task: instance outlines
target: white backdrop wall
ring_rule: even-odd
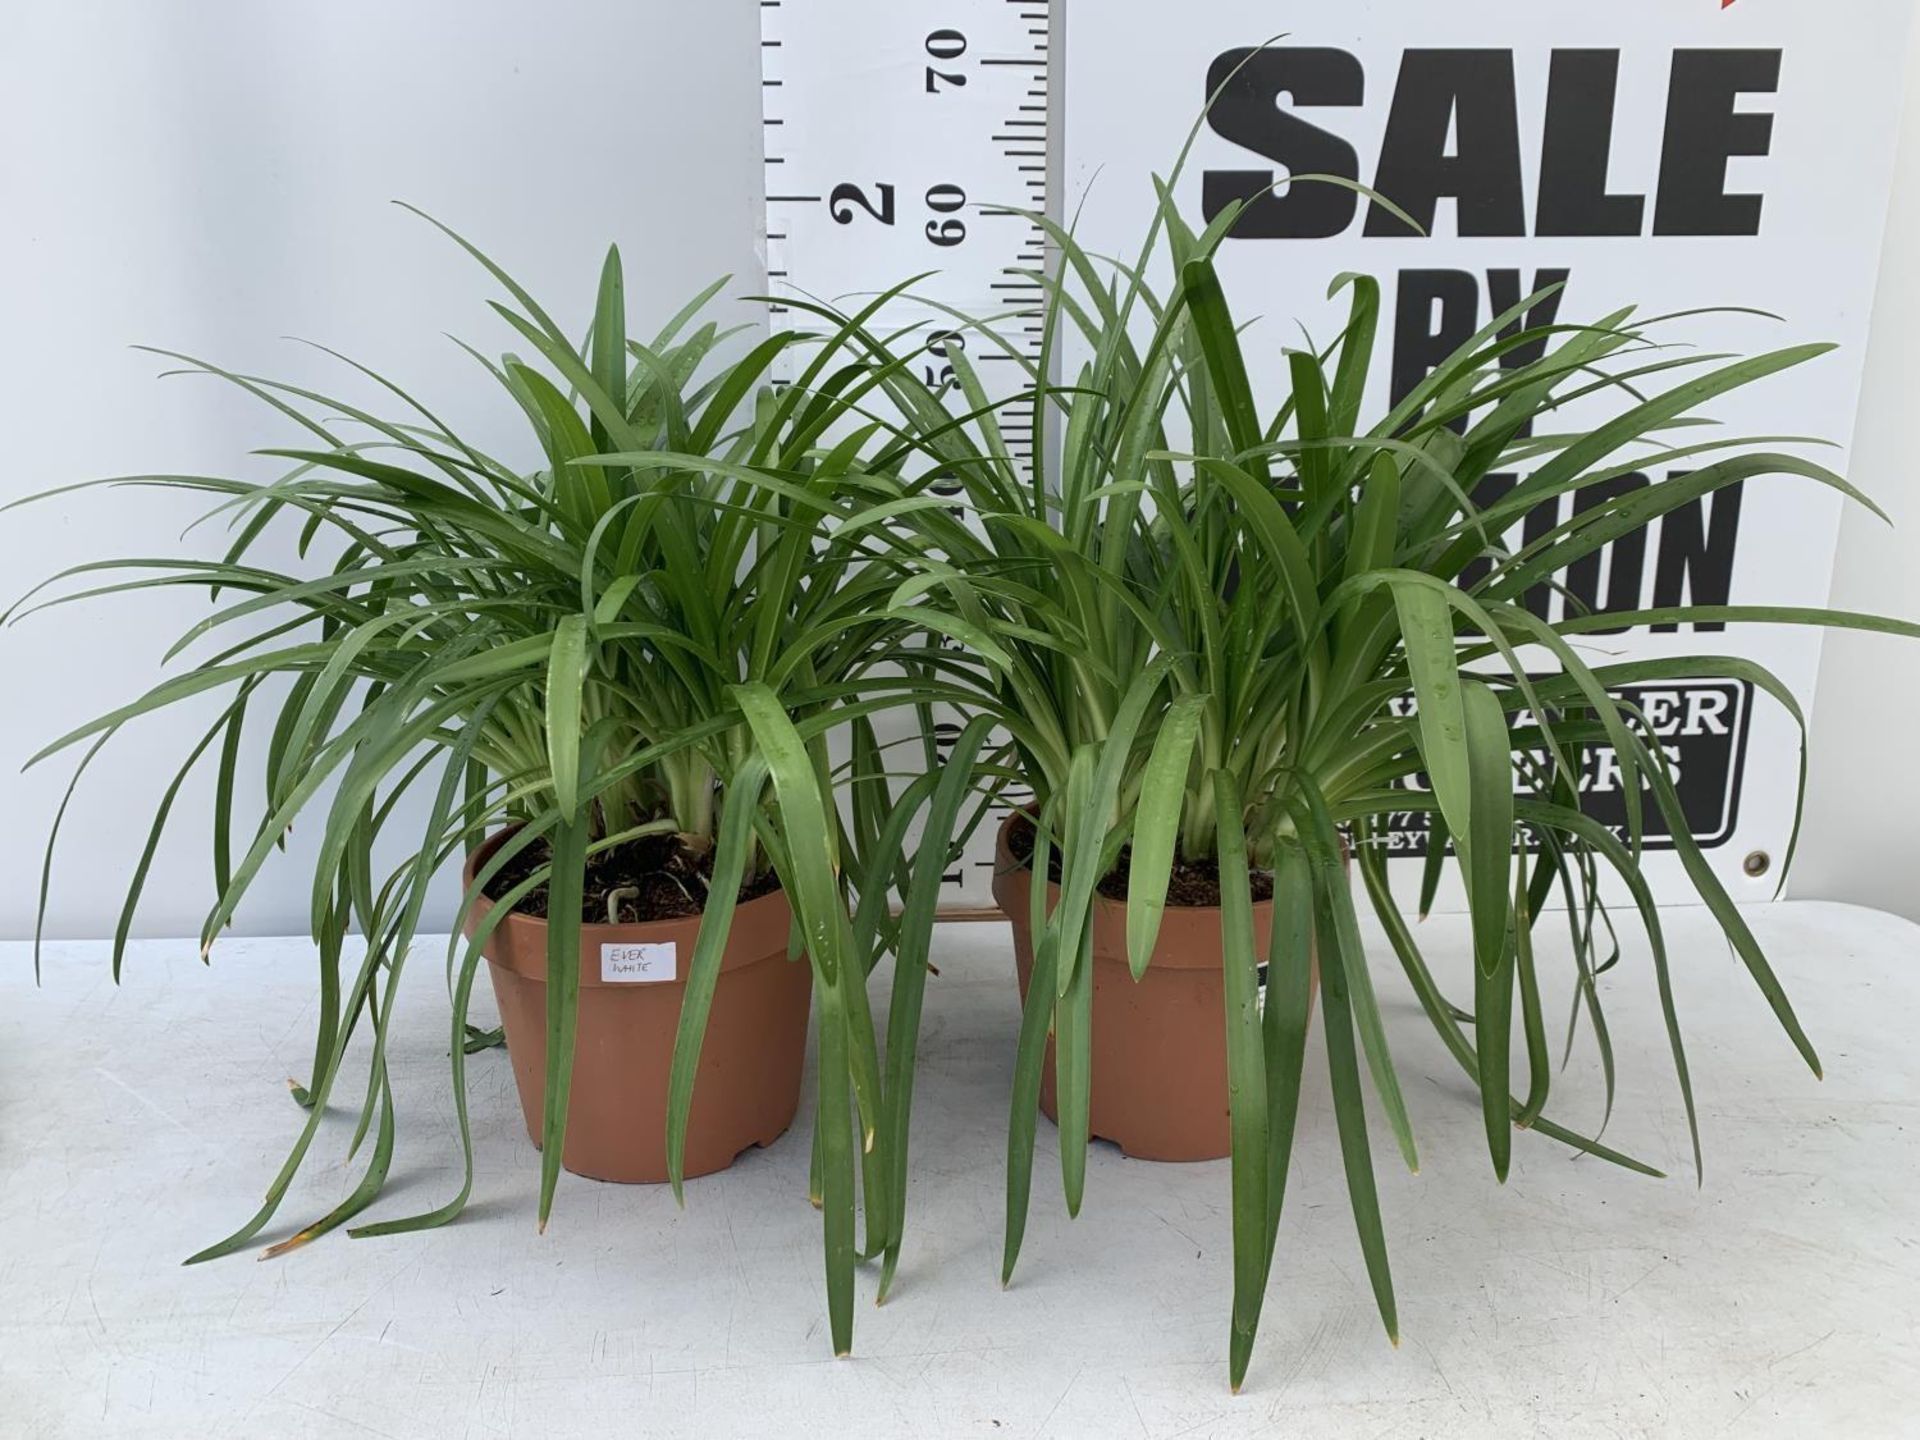
[[[643,322],[660,320],[703,283],[731,271],[742,294],[761,285],[759,51],[756,3],[562,0],[540,7],[537,27],[505,0],[287,0],[270,7],[239,1],[69,0],[14,9],[0,68],[0,412],[7,420],[0,500],[95,475],[150,470],[246,473],[245,452],[287,436],[258,406],[205,380],[155,381],[161,362],[126,346],[151,342],[365,399],[330,361],[274,337],[292,333],[334,345],[405,382],[480,443],[524,454],[521,426],[441,331],[497,349],[506,341],[484,308],[488,279],[426,225],[385,203],[405,197],[469,233],[567,318],[584,315],[604,244],[622,244],[630,299]],[[1820,675],[1808,825],[1792,893],[1860,901],[1920,917],[1920,769],[1901,758],[1920,699],[1920,660],[1890,641],[1829,639]],[[201,607],[189,596],[149,595],[33,617],[0,635],[0,937],[31,933],[42,840],[65,783],[65,764],[13,773],[39,743],[150,684],[165,645]],[[1834,596],[1840,604],[1920,616],[1920,508],[1904,426],[1920,356],[1920,284],[1904,261],[1920,242],[1920,107],[1910,107],[1903,135],[1852,470],[1900,522],[1892,534],[1856,514],[1843,530]],[[52,935],[109,934],[154,803],[198,730],[187,713],[145,722],[104,751],[69,811],[48,917]],[[95,492],[0,516],[0,585],[8,597],[61,566],[106,555],[167,553],[194,509],[129,492]],[[139,933],[188,934],[210,894],[205,795],[189,786],[153,872]],[[298,854],[266,873],[237,928],[257,934],[304,930],[307,898]]]
[[[1920,653],[1899,641],[1835,633],[1824,642],[1813,720],[1809,793],[1800,855],[1788,887],[1791,896],[1851,901],[1920,919],[1920,770],[1912,751],[1920,709]],[[1906,103],[1852,451],[1852,478],[1876,498],[1894,522],[1891,528],[1854,506],[1843,520],[1834,570],[1831,602],[1839,607],[1920,618],[1920,467],[1912,431],[1920,378],[1920,136],[1920,26],[1908,55]]]
[[[0,402],[6,432],[0,499],[91,476],[138,471],[272,474],[246,451],[294,439],[286,423],[217,381],[154,378],[165,364],[127,346],[150,342],[367,401],[374,389],[323,356],[277,337],[295,335],[334,345],[406,385],[482,446],[532,461],[530,436],[512,404],[443,331],[497,354],[515,336],[485,308],[494,284],[447,239],[388,201],[405,198],[471,236],[571,326],[588,315],[606,243],[621,243],[635,316],[655,326],[705,284],[731,271],[742,295],[765,286],[758,254],[760,139],[757,6],[749,0],[691,4],[574,0],[531,6],[504,0],[64,0],[7,6],[0,70]],[[21,777],[17,767],[41,743],[151,684],[166,645],[205,601],[157,592],[33,617],[0,635],[0,937],[30,934],[43,838],[70,769],[64,756]],[[109,935],[157,798],[214,711],[196,729],[185,712],[131,727],[103,752],[72,804],[55,872],[49,934]],[[0,588],[12,595],[61,566],[103,556],[166,554],[199,506],[102,491],[0,515]],[[212,890],[206,788],[187,787],[149,885],[141,933],[194,934]],[[270,867],[236,927],[251,933],[303,932],[307,900],[298,856]],[[191,542],[215,552],[224,538],[210,526]]]

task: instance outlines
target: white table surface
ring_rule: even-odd
[[[877,1310],[864,1274],[852,1360],[828,1353],[817,1214],[806,1203],[807,1129],[690,1188],[684,1213],[659,1189],[563,1178],[549,1232],[534,1233],[536,1169],[500,1051],[473,1059],[478,1176],[464,1219],[428,1234],[354,1242],[338,1232],[279,1261],[178,1262],[248,1216],[300,1123],[283,1084],[310,1056],[312,964],[303,940],[227,940],[203,969],[190,942],[138,942],[116,990],[100,944],[54,944],[37,991],[24,945],[0,946],[0,1433],[7,1437],[666,1436],[1896,1436],[1920,1431],[1920,928],[1849,906],[1790,903],[1751,911],[1827,1065],[1824,1084],[1807,1075],[1701,910],[1667,914],[1708,1157],[1705,1188],[1694,1186],[1644,945],[1635,942],[1607,982],[1623,1084],[1608,1140],[1674,1172],[1653,1182],[1522,1134],[1504,1190],[1490,1177],[1474,1095],[1427,1028],[1376,935],[1373,959],[1424,1163],[1417,1177],[1401,1168],[1375,1112],[1375,1150],[1404,1338],[1396,1351],[1380,1332],[1350,1224],[1317,1042],[1272,1292],[1245,1394],[1231,1398],[1224,1381],[1229,1273],[1227,1166],[1138,1163],[1096,1145],[1081,1218],[1065,1219],[1051,1127],[1042,1123],[1032,1222],[1013,1289],[998,1287],[1005,1112],[1017,1014],[1007,930],[993,923],[942,927],[926,1003],[906,1251],[892,1300]],[[393,1055],[402,1126],[386,1216],[427,1208],[457,1185],[438,950],[409,968]],[[322,1211],[356,1181],[341,1122],[326,1128],[271,1240]],[[1588,1125],[1600,1109],[1596,1057],[1584,1035],[1549,1113]],[[1422,929],[1445,974],[1461,974],[1463,927],[1438,916]],[[1566,967],[1549,961],[1557,1028]]]

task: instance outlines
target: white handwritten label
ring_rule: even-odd
[[[645,942],[641,943],[603,943],[601,947],[601,980],[610,983],[655,983],[675,980],[677,970],[677,945],[673,942]]]

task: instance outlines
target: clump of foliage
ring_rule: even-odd
[[[1036,360],[987,323],[966,332],[1028,370],[1032,433],[1058,436],[1058,459],[1021,474],[964,346],[946,346],[952,380],[937,386],[905,368],[888,385],[919,463],[959,483],[970,524],[916,516],[904,528],[916,571],[900,592],[942,610],[980,662],[972,711],[993,717],[1006,739],[982,778],[1031,795],[1037,876],[1059,864],[1058,903],[1033,886],[1036,958],[1019,1045],[1009,1130],[1004,1276],[1010,1280],[1024,1233],[1045,1043],[1054,1042],[1063,1188],[1070,1214],[1081,1204],[1088,1146],[1092,904],[1126,846],[1128,958],[1137,977],[1150,962],[1175,862],[1215,861],[1222,889],[1231,1106],[1234,1270],[1229,1373],[1236,1389],[1245,1373],[1276,1249],[1318,966],[1333,1099],[1356,1226],[1383,1322],[1398,1330],[1364,1113],[1362,1068],[1407,1165],[1416,1164],[1415,1140],[1357,926],[1349,854],[1425,1015],[1480,1091],[1492,1168],[1504,1180],[1516,1127],[1651,1174],[1652,1168],[1548,1117],[1551,1066],[1532,937],[1552,898],[1565,902],[1579,1006],[1599,1043],[1612,1098],[1612,1055],[1596,978],[1613,960],[1601,875],[1618,876],[1644,924],[1690,1129],[1694,1108],[1659,916],[1640,868],[1647,813],[1659,813],[1691,881],[1809,1067],[1817,1058],[1760,946],[1688,830],[1667,757],[1619,686],[1710,675],[1749,681],[1800,717],[1786,686],[1751,660],[1725,654],[1590,664],[1580,637],[1640,624],[1833,624],[1916,636],[1919,627],[1862,615],[1761,605],[1681,606],[1544,621],[1522,601],[1572,563],[1721,488],[1763,475],[1798,476],[1871,504],[1833,471],[1765,440],[1673,438],[1718,397],[1814,359],[1830,346],[1800,345],[1745,359],[1668,351],[1651,321],[1624,309],[1587,325],[1532,325],[1540,294],[1497,316],[1377,419],[1365,418],[1381,291],[1370,276],[1340,276],[1348,319],[1330,346],[1289,351],[1281,401],[1263,410],[1213,261],[1238,209],[1194,234],[1164,188],[1152,231],[1132,265],[1099,259],[1047,220],[1060,265],[1044,273],[1043,345]],[[1470,1006],[1443,996],[1389,887],[1381,842],[1389,814],[1431,818],[1422,913],[1450,855],[1465,882],[1476,961]],[[1577,786],[1585,755],[1615,754],[1629,805],[1620,835],[1583,812]],[[1580,493],[1572,518],[1515,549],[1505,535],[1540,501]],[[1255,954],[1251,872],[1270,871],[1276,907],[1270,952]],[[1552,417],[1587,396],[1617,402],[1597,427],[1559,434]],[[1489,473],[1520,469],[1525,477],[1494,503],[1474,499]],[[1592,490],[1627,470],[1665,475],[1624,494]],[[1509,1051],[1518,1029],[1526,1081],[1516,1094]],[[1157,264],[1173,277],[1159,294],[1147,278]]]
[[[461,894],[455,929],[517,860],[499,904],[448,947],[451,1073],[467,1179],[448,1202],[423,1214],[362,1224],[352,1234],[379,1235],[443,1224],[462,1212],[473,1180],[466,1088],[470,1001],[484,943],[512,905],[544,886],[550,916],[579,917],[587,858],[646,836],[668,836],[709,859],[711,880],[673,1064],[668,1160],[677,1193],[700,1044],[740,883],[770,865],[795,908],[797,944],[812,966],[821,1058],[814,1193],[823,1202],[834,1348],[851,1345],[856,1168],[864,1172],[869,1247],[897,1259],[905,1127],[925,944],[901,968],[885,1092],[866,979],[897,933],[887,897],[930,916],[941,867],[899,860],[909,822],[936,836],[954,824],[971,770],[965,752],[946,784],[931,773],[892,799],[871,718],[939,691],[922,662],[889,663],[915,619],[893,596],[903,571],[882,526],[942,499],[914,495],[858,458],[876,429],[856,412],[881,378],[844,355],[848,333],[781,332],[747,346],[706,316],[716,284],[645,342],[629,335],[619,252],[608,253],[585,340],[577,342],[507,273],[455,235],[506,292],[493,306],[522,350],[474,360],[525,418],[541,460],[528,472],[471,445],[399,385],[347,361],[402,408],[398,419],[301,387],[176,357],[242,388],[302,431],[300,444],[267,451],[291,467],[271,481],[146,474],[93,483],[208,495],[234,535],[224,554],[95,561],[46,582],[90,581],[43,599],[41,586],[10,613],[166,585],[202,589],[214,606],[167,653],[186,666],[135,700],[56,739],[35,760],[87,743],[85,757],[142,717],[218,695],[224,703],[161,797],[116,930],[114,975],[176,795],[207,754],[215,755],[214,903],[201,932],[208,950],[297,820],[321,829],[310,900],[320,1005],[311,1076],[295,1091],[309,1118],[256,1215],[195,1260],[231,1253],[271,1222],[315,1138],[358,1030],[373,1034],[352,1150],[373,1139],[364,1179],[343,1202],[273,1250],[300,1244],[361,1215],[384,1188],[397,1136],[386,1054],[402,976],[436,875],[504,827],[514,827]],[[544,1228],[556,1189],[570,1094],[580,975],[579,925],[548,926],[548,1041],[539,1219]],[[244,737],[263,739],[265,810],[250,818],[237,808]],[[267,538],[293,530],[302,570],[262,560]],[[424,830],[402,834],[408,795],[426,797]],[[854,774],[828,757],[834,733],[851,736]],[[769,383],[782,358],[795,361],[793,384]],[[836,780],[855,792],[848,819],[835,803]]]

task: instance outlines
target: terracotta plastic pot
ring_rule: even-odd
[[[577,1045],[562,1163],[569,1172],[628,1184],[665,1182],[668,1073],[700,918],[639,924],[583,926]],[[684,1174],[690,1177],[726,1169],[745,1148],[771,1144],[790,1126],[798,1105],[811,989],[809,965],[786,959],[791,911],[784,893],[777,891],[737,905],[711,1008],[689,1115]],[[542,1133],[546,1054],[546,921],[513,912],[496,927],[485,949],[529,1136],[538,1146]],[[503,831],[472,854],[466,868],[467,881],[509,833]],[[469,935],[492,906],[481,896],[468,919]]]
[[[1096,894],[1092,919],[1093,988],[1089,1094],[1091,1134],[1116,1143],[1129,1157],[1166,1161],[1193,1161],[1226,1157],[1231,1151],[1221,915],[1217,907],[1168,906],[1148,968],[1136,983],[1127,960],[1125,904]],[[1010,816],[998,832],[993,897],[1012,924],[1019,988],[1024,1002],[1033,964],[1030,899],[1031,869],[1009,849]],[[1048,1039],[1040,1104],[1049,1118],[1057,1119],[1052,1039]],[[1271,933],[1274,904],[1267,900],[1254,905],[1256,953],[1264,957]],[[1058,901],[1058,887],[1050,884],[1049,910]]]

